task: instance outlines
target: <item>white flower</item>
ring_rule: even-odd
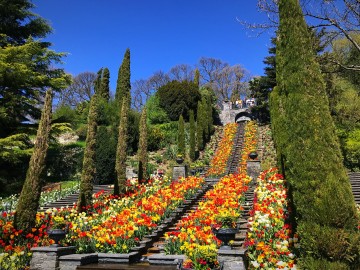
[[[256,261],[251,261],[251,264],[256,268],[257,268],[261,265]]]

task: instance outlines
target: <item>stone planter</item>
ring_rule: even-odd
[[[183,158],[176,158],[176,160],[175,160],[177,164],[181,164],[185,161],[184,160]]]
[[[231,249],[231,248],[228,244],[230,241],[235,239],[235,234],[236,234],[238,230],[234,228],[221,228],[217,230],[214,230],[214,232],[217,238],[222,241],[224,245],[220,247],[220,249],[227,250]]]
[[[66,231],[63,229],[49,229],[47,233],[48,233],[50,239],[54,240],[56,242],[50,246],[52,247],[57,247],[62,246],[58,242],[64,239],[65,239],[66,235]]]

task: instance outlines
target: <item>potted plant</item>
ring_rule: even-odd
[[[176,158],[176,162],[179,164],[182,164],[184,160],[184,158],[182,154],[177,154]]]
[[[220,249],[231,249],[231,248],[228,244],[230,241],[235,239],[235,235],[238,231],[236,222],[237,218],[238,220],[239,214],[234,211],[222,211],[222,212],[216,215],[215,218],[216,223],[212,226],[214,234],[215,234],[217,238],[223,242],[223,246],[220,247]]]
[[[66,237],[68,226],[67,222],[65,221],[63,217],[59,216],[53,216],[51,220],[51,225],[47,232],[49,236],[50,239],[54,240],[55,243],[50,246],[54,247],[58,247],[62,245],[59,244],[59,240],[60,241]]]

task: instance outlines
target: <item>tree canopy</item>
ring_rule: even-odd
[[[197,102],[201,99],[201,95],[198,89],[198,86],[192,82],[186,81],[178,82],[180,81],[171,81],[171,82],[159,88],[156,94],[159,98],[159,103],[160,107],[164,109],[172,121],[177,121],[182,114],[185,120],[189,120],[189,111],[192,110],[197,111]]]

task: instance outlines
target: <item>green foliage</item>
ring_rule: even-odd
[[[148,150],[151,151],[155,151],[160,149],[166,145],[165,136],[164,132],[161,129],[159,125],[155,125],[153,126],[149,126],[148,129]]]
[[[347,167],[353,170],[359,171],[360,169],[360,129],[355,129],[349,133],[345,141],[344,149],[345,155],[345,160]]]
[[[25,43],[25,40],[30,36],[37,38],[42,38],[51,32],[51,28],[46,20],[42,18],[36,14],[30,11],[36,6],[28,0],[0,0],[0,33],[7,36],[1,41],[0,46],[3,47],[6,45],[11,44],[16,45]]]
[[[100,89],[101,87],[101,96],[107,101],[109,101],[110,97],[110,89],[109,85],[110,79],[110,73],[108,68],[104,68],[102,76],[101,84]]]
[[[152,95],[147,101],[146,105],[148,113],[147,112],[149,124],[153,125],[158,124],[166,123],[170,121],[169,117],[164,109],[160,107],[160,103],[159,96],[157,95]]]
[[[30,156],[32,152],[31,146],[32,148],[32,144],[27,134],[21,133],[23,134],[17,134],[4,138],[0,138],[0,161],[2,164],[5,163],[14,163],[14,164],[23,162],[25,156],[26,157],[30,157]]]
[[[323,259],[340,265],[346,263],[349,267],[354,261],[358,261],[359,253],[354,252],[345,240],[349,239],[349,235],[357,239],[351,246],[359,245],[358,219],[349,181],[343,166],[339,144],[335,135],[335,127],[330,114],[329,103],[326,95],[324,81],[312,47],[312,37],[307,28],[298,0],[279,0],[280,25],[277,40],[276,71],[277,85],[271,94],[271,117],[273,132],[277,149],[279,154],[279,161],[290,184],[294,203],[299,236],[302,240],[300,256],[304,258],[312,257],[316,260]]]
[[[63,53],[57,53],[48,49],[40,42],[29,39],[25,44],[17,46],[9,46],[5,47],[0,50],[0,108],[3,108],[0,112],[0,136],[6,136],[11,132],[22,122],[30,118],[39,119],[40,111],[38,107],[39,101],[38,97],[44,94],[44,89],[51,88],[54,90],[59,90],[65,88],[70,81],[70,77],[61,69],[52,68],[54,63],[59,63],[64,55]]]
[[[178,138],[177,142],[178,148],[178,154],[183,156],[184,158],[185,156],[185,133],[184,120],[182,116],[183,115],[180,115],[178,123]]]
[[[70,106],[64,105],[60,105],[62,106],[57,107],[53,114],[53,123],[67,123],[71,124],[72,128],[76,128],[77,124],[78,126],[79,116],[76,110],[72,109]]]
[[[200,81],[200,74],[199,69],[195,69],[194,82],[194,84],[198,87],[199,87]]]
[[[138,179],[139,181],[146,180],[149,178],[149,174],[147,172],[148,157],[147,150],[148,131],[147,126],[147,121],[146,108],[145,106],[141,115],[140,122],[140,134],[138,152],[139,165],[138,170]]]
[[[45,175],[47,181],[55,181],[73,179],[81,172],[81,168],[82,164],[84,150],[83,147],[75,143],[63,145],[59,144],[51,144],[49,147],[47,156],[46,161],[46,177]]]
[[[127,98],[130,107],[130,97],[131,99],[130,92],[131,88],[130,77],[130,49],[128,48],[125,53],[124,56],[122,63],[119,69],[117,83],[115,96],[115,100],[116,100],[118,105],[122,105],[122,100],[123,98]]]
[[[117,181],[115,181],[114,190],[114,194],[117,195],[124,194],[126,187],[126,166],[127,150],[126,152],[127,147],[128,127],[128,113],[129,109],[128,104],[128,100],[124,97],[122,104],[121,108],[122,108],[120,117],[120,121],[118,134],[118,138],[116,156],[116,163],[115,167],[117,175]]]
[[[165,110],[170,120],[175,121],[179,119],[180,115],[183,115],[184,119],[187,120],[189,119],[189,111],[192,110],[196,111],[197,102],[200,100],[201,96],[197,86],[192,82],[184,81],[180,82],[176,81],[171,81],[165,85],[161,86],[158,90],[156,94],[159,98],[159,106]]]
[[[93,187],[92,185],[95,179],[96,173],[95,155],[96,153],[96,139],[98,111],[98,98],[97,94],[94,94],[91,99],[87,125],[86,148],[85,146],[81,178],[79,199],[78,200],[78,211],[82,212],[86,211],[88,205],[90,208],[92,205],[92,193]]]
[[[197,109],[197,118],[196,127],[196,131],[197,147],[199,151],[203,150],[205,145],[204,140],[204,125],[205,119],[203,119],[204,115],[203,110],[203,104],[200,102],[198,102]]]
[[[114,132],[114,130],[108,127],[104,126],[99,126],[96,136],[96,182],[100,184],[105,184],[114,183],[115,179],[116,179],[115,168],[116,143],[116,138]]]
[[[127,146],[127,151],[129,154],[133,154],[137,152],[138,151],[139,137],[140,114],[140,113],[134,110],[130,109],[128,113],[128,126],[127,131],[128,129]]]
[[[189,148],[189,156],[192,162],[193,161],[194,161],[196,157],[195,154],[196,139],[195,136],[195,124],[194,113],[191,109],[190,114],[190,131]]]
[[[14,220],[15,227],[19,230],[21,229],[25,232],[31,232],[31,230],[35,225],[36,219],[36,215],[39,205],[39,201],[43,182],[41,179],[41,175],[43,171],[47,152],[51,126],[52,93],[51,88],[46,92],[44,108],[43,108],[34,146],[34,150],[30,159],[29,166],[23,188],[16,208],[16,212]]]

